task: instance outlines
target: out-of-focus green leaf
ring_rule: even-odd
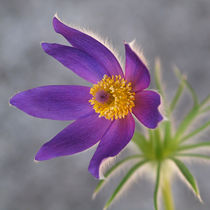
[[[209,112],[210,110],[210,106],[208,106],[200,110],[200,112],[201,114],[207,112]]]
[[[206,142],[204,142],[193,144],[183,145],[178,147],[177,150],[177,151],[181,151],[193,149],[204,147],[209,147],[210,145],[210,141]]]
[[[148,132],[148,138],[146,139],[141,133],[137,132],[136,131],[132,139],[132,140],[137,146],[141,152],[144,157],[148,159],[154,159],[154,158],[156,154],[156,143],[154,135],[154,130],[148,129],[145,130]]]
[[[159,162],[157,166],[156,180],[154,194],[154,198],[153,196],[154,202],[154,206],[155,210],[158,210],[158,194],[160,181],[160,177],[161,167],[161,163]]]
[[[125,185],[134,173],[142,166],[147,162],[149,161],[146,160],[144,160],[134,165],[123,178],[120,183],[115,190],[109,199],[106,203],[104,209],[107,209],[111,204],[114,200],[118,194],[119,193],[120,193]]]
[[[164,140],[163,138],[164,144],[164,146],[167,146],[169,141],[171,140],[171,134],[172,136],[171,131],[171,122],[168,120],[163,123],[165,123],[165,127],[164,131],[165,129],[164,136]]]
[[[155,84],[156,86],[158,91],[163,98],[163,100],[165,96],[164,94],[162,84],[164,83],[160,80],[162,80],[161,77],[162,76],[161,69],[161,63],[159,58],[156,58],[155,60],[155,64],[154,68],[155,72],[154,70]]]
[[[180,139],[182,136],[186,131],[189,126],[193,121],[199,113],[199,108],[196,108],[196,107],[192,109],[186,116],[182,121],[179,126],[177,130],[174,138],[176,141],[180,141]]]
[[[206,112],[209,112],[210,110],[210,105],[207,104],[210,102],[210,95],[208,95],[200,104],[200,112],[198,113],[202,114]],[[206,103],[207,105],[205,108]]]
[[[183,175],[187,182],[192,188],[195,194],[198,198],[200,200],[201,200],[199,190],[197,186],[196,180],[195,179],[183,162],[175,158],[171,158],[174,162],[178,168],[182,175]]]
[[[192,137],[198,134],[204,130],[205,129],[209,127],[210,125],[210,121],[206,122],[205,124],[198,128],[193,131],[187,135],[183,137],[180,141],[181,142],[183,142]]]
[[[182,75],[179,69],[175,66],[174,69],[175,74],[179,80],[181,80],[184,82],[186,87],[187,87],[191,94],[193,99],[194,105],[194,107],[198,106],[199,103],[197,95],[194,90],[188,82],[187,80],[182,80],[182,76]]]
[[[170,113],[173,112],[174,109],[176,105],[179,100],[182,93],[183,93],[185,82],[184,82],[186,79],[182,74],[179,86],[173,99],[172,100],[171,104],[170,105],[169,111]]]
[[[136,131],[135,132],[133,136],[132,140],[137,146],[140,150],[141,151],[145,151],[146,148],[145,148],[147,145],[147,141],[145,137],[140,132]]]
[[[181,154],[177,153],[179,154],[175,154],[175,156],[186,157],[200,158],[210,160],[210,156],[201,154],[191,153],[179,153]]]
[[[151,147],[154,148],[154,151],[156,147],[156,143],[154,134],[154,130],[152,129],[148,129],[149,142],[151,143]]]
[[[161,158],[162,152],[162,143],[161,139],[160,132],[159,128],[157,128],[153,130],[154,134],[154,140],[156,144],[155,152],[156,150],[156,156],[157,158]]]
[[[210,95],[208,95],[201,103],[200,105],[201,107],[205,106],[209,101],[210,103]]]
[[[123,164],[131,160],[135,159],[139,159],[143,156],[139,154],[140,155],[136,154],[138,155],[134,155],[127,157],[124,159],[118,162],[106,172],[104,176],[106,178],[104,179],[99,181],[98,184],[95,189],[93,194],[93,198],[95,197],[105,184],[107,181],[106,177],[107,179],[108,177],[119,169],[122,168],[120,167],[124,165]]]

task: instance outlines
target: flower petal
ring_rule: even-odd
[[[147,90],[145,91],[137,92],[135,96],[135,106],[133,109],[133,113],[142,124],[149,128],[156,128],[158,123],[159,122],[163,119],[161,115],[158,110],[158,106],[160,105],[160,95],[153,91]]]
[[[126,80],[132,83],[132,84],[134,91],[139,91],[144,89],[148,87],[150,83],[150,75],[148,70],[144,63],[141,60],[137,55],[131,48],[129,45],[130,44],[125,44],[126,56],[126,57],[125,76]]]
[[[119,63],[116,58],[108,48],[107,48],[101,43],[92,37],[82,32],[72,28],[64,24],[56,17],[54,17],[53,20],[53,25],[56,32],[62,35],[69,41],[72,46],[84,51],[93,57],[102,65],[106,68],[109,73],[108,77],[109,76],[114,75],[120,75],[124,77],[122,70]]]
[[[109,121],[104,118],[99,118],[97,114],[95,113],[84,118],[77,120],[68,126],[54,137],[53,139],[43,145],[40,149],[36,155],[35,160],[40,161],[46,160],[54,158],[61,156],[71,155],[82,151],[87,149],[97,143],[102,137],[111,123],[111,121]]]
[[[103,161],[108,158],[111,157],[115,156],[128,144],[132,137],[134,132],[135,126],[135,122],[131,114],[128,114],[126,118],[118,120],[115,120],[107,132],[102,138],[93,157],[92,158],[88,169],[91,174],[97,178],[101,178],[101,176],[102,176],[100,171]]]
[[[92,83],[96,83],[96,82],[101,80],[106,73],[107,75],[107,70],[100,64],[91,56],[84,52],[76,48],[71,47],[58,44],[46,43],[41,43],[42,47],[45,52],[49,55],[53,57],[61,63],[66,67],[70,69],[75,73],[81,77]]]
[[[88,100],[92,97],[89,92],[91,88],[82,86],[58,85],[52,85],[50,86],[45,86],[39,87],[21,92],[17,94],[11,98],[10,103],[28,114],[36,117],[49,119],[56,120],[73,120],[79,118],[88,114],[92,112],[93,110]]]

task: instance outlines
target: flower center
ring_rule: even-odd
[[[95,112],[100,114],[99,117],[104,117],[109,120],[125,118],[125,117],[128,113],[132,111],[132,109],[135,105],[134,102],[135,98],[135,94],[132,90],[131,83],[126,81],[126,80],[119,75],[119,76],[114,75],[116,76],[109,77],[106,75],[104,75],[103,79],[96,84],[94,84],[90,91],[93,97],[89,101],[95,111]]]

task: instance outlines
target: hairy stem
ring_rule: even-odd
[[[166,178],[165,180],[164,178],[162,189],[163,202],[165,210],[175,210],[174,205],[173,197],[171,188],[170,181]]]

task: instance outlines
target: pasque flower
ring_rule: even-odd
[[[40,118],[55,120],[76,120],[69,125],[48,142],[43,145],[35,156],[35,160],[41,161],[67,155],[71,155],[87,149],[99,142],[97,149],[90,162],[89,169],[90,173],[97,178],[101,177],[100,169],[104,160],[110,157],[116,156],[129,142],[133,135],[135,128],[135,123],[132,112],[145,127],[154,128],[163,119],[157,108],[160,104],[160,97],[157,92],[150,90],[145,90],[150,85],[150,77],[149,72],[146,66],[128,43],[125,43],[126,62],[125,65],[125,75],[123,72],[118,60],[110,50],[100,42],[87,34],[63,24],[56,16],[53,20],[53,25],[56,32],[64,36],[71,46],[66,46],[53,43],[42,43],[42,47],[47,54],[53,57],[65,66],[81,77],[89,82],[93,83],[92,87],[64,85],[52,85],[39,87],[21,92],[11,98],[10,103],[30,115]]]

